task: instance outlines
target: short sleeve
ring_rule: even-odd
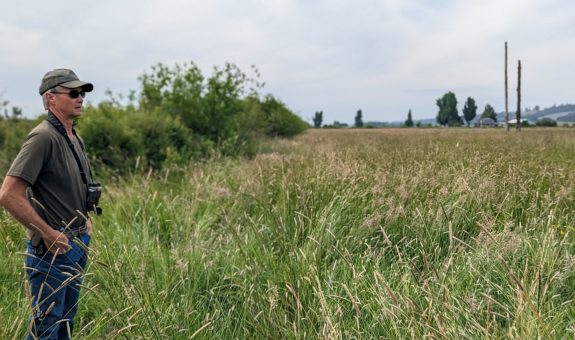
[[[51,156],[51,151],[53,147],[51,137],[48,133],[40,131],[33,130],[28,136],[11,166],[7,174],[7,175],[21,178],[31,185],[35,183],[44,166]]]

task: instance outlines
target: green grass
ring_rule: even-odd
[[[97,218],[88,273],[77,319],[76,337],[83,339],[119,338],[124,339],[224,339],[269,338],[308,339],[493,338],[497,339],[568,338],[575,336],[575,229],[575,135],[571,129],[526,129],[520,134],[498,130],[452,129],[427,129],[351,130],[313,130],[291,141],[274,141],[254,160],[215,160],[142,176],[124,178],[106,183],[103,215]],[[21,338],[28,323],[23,264],[23,229],[1,211],[0,246],[0,338]]]

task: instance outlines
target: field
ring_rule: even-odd
[[[573,339],[575,335],[575,135],[573,129],[549,129],[526,129],[521,133],[492,129],[383,129],[311,130],[292,140],[271,141],[254,160],[217,159],[159,172],[107,181],[103,201],[104,213],[97,221],[75,334],[77,339],[409,339],[413,338],[462,339]],[[23,229],[2,210],[0,214],[0,339],[21,339],[26,331],[28,310],[23,283]]]

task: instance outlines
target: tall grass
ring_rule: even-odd
[[[107,183],[103,215],[96,220],[91,257],[76,326],[76,338],[182,339],[197,338],[211,339],[280,338],[298,339],[369,338],[405,339],[410,338],[573,338],[575,334],[575,229],[575,135],[568,129],[526,130],[519,134],[497,130],[447,129],[391,130],[313,130],[291,141],[274,141],[254,160],[215,160]],[[28,309],[23,287],[22,229],[2,212],[0,275],[0,338],[21,338],[24,334]]]

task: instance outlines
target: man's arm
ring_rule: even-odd
[[[12,176],[6,176],[0,188],[0,204],[16,219],[27,228],[41,235],[50,252],[56,253],[56,251],[60,254],[65,253],[69,250],[68,239],[64,234],[54,229],[43,220],[34,209],[26,197],[26,191],[29,186],[27,182],[20,178]]]

